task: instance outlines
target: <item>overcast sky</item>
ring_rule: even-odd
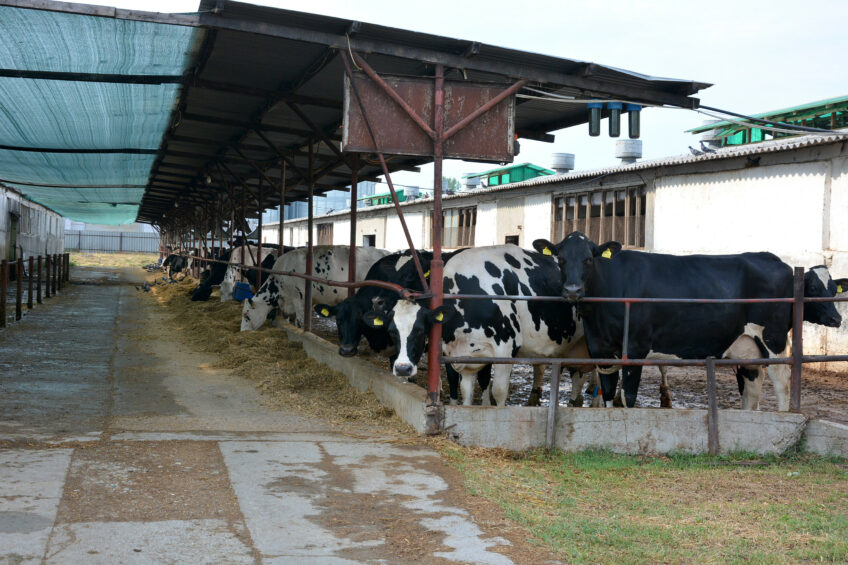
[[[844,62],[848,47],[848,36],[843,29],[848,13],[847,0],[752,0],[684,1],[676,0],[512,1],[432,0],[424,3],[399,0],[314,0],[310,2],[287,0],[257,1],[251,3],[311,12],[593,62],[656,76],[700,81],[715,84],[699,94],[703,104],[744,113],[762,112],[848,94],[848,66]],[[553,151],[575,153],[577,170],[614,165],[615,139],[608,138],[604,121],[600,138],[589,138],[585,125],[559,131],[553,144],[522,140],[522,150],[515,162],[529,161],[549,167]],[[643,151],[646,159],[686,153],[688,144],[697,146],[697,138],[683,131],[701,124],[706,117],[691,111],[671,109],[646,109],[642,117]],[[96,0],[91,3],[153,11],[188,12],[197,10],[197,0]],[[487,169],[486,165],[451,161],[445,163],[445,175],[455,176]],[[396,182],[432,187],[432,166],[423,168],[422,175],[398,174]],[[622,127],[626,139],[626,119]]]

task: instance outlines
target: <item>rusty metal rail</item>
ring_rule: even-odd
[[[0,261],[0,328],[7,328],[7,307],[10,279],[10,265],[14,266],[15,272],[14,280],[15,286],[15,306],[14,321],[20,321],[23,316],[23,309],[25,304],[27,310],[32,310],[35,304],[43,304],[43,297],[49,298],[56,295],[65,287],[69,280],[69,271],[70,265],[68,253],[30,256],[25,260],[20,258],[11,262],[7,260]],[[27,272],[26,292],[27,300],[23,302],[24,286],[23,273]],[[45,270],[41,270],[44,264]]]

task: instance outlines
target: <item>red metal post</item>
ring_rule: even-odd
[[[430,267],[431,310],[443,305],[443,274],[442,247],[442,210],[441,206],[442,188],[442,162],[443,158],[442,135],[444,127],[444,66],[437,63],[435,70],[435,82],[434,101],[435,105],[434,128],[436,135],[434,146],[434,201],[432,226],[433,234],[433,257]],[[428,396],[430,405],[438,405],[440,389],[440,367],[439,358],[441,350],[441,340],[442,328],[440,324],[433,324],[430,331],[428,357]],[[432,427],[438,427],[441,423],[436,421]]]
[[[43,285],[42,278],[42,256],[38,255],[37,260],[37,303],[42,305],[42,289]]]
[[[708,387],[708,450],[711,455],[717,455],[719,451],[718,411],[717,402],[717,392],[715,370],[715,357],[710,356],[706,358],[706,368]]]
[[[69,253],[65,253],[64,256],[65,281],[69,283],[70,277],[70,276]]]
[[[34,257],[30,256],[28,259],[28,281],[27,304],[27,309],[33,309],[33,289],[34,267]]]
[[[283,232],[284,226],[284,214],[286,190],[287,163],[281,158],[280,199],[280,210],[278,232],[278,242],[281,254],[283,253],[284,243],[284,236]]]
[[[313,211],[314,189],[314,148],[312,139],[310,137],[309,141],[308,160],[309,158],[308,184],[308,220],[307,222],[308,232],[306,262],[305,274],[312,275],[313,269]],[[305,281],[304,302],[304,312],[303,327],[304,331],[311,331],[312,311],[312,283],[309,281]]]
[[[51,269],[50,265],[51,265],[50,255],[48,254],[44,256],[45,262],[45,297],[49,299],[52,295],[51,290]]]
[[[350,195],[351,201],[350,215],[349,262],[349,266],[348,281],[353,283],[356,279],[356,234],[358,182],[358,174],[360,166],[359,158],[359,154],[354,154],[352,158],[351,189]],[[348,288],[348,297],[352,297],[356,291],[352,288]]]
[[[15,320],[18,321],[22,319],[22,303],[23,281],[23,258],[18,258],[16,262],[16,293]]]
[[[56,253],[51,256],[51,291],[54,296],[58,293],[57,277],[58,261],[58,257]]]
[[[794,267],[792,334],[792,359],[790,389],[790,412],[801,412],[801,390],[803,346],[803,335],[802,335],[804,299],[804,267]]]
[[[551,363],[550,391],[550,395],[546,434],[546,446],[549,450],[555,447],[556,435],[556,417],[558,406],[558,398],[559,394],[560,378],[562,371],[562,367],[560,363]]]
[[[262,254],[262,232],[263,220],[262,216],[264,211],[263,206],[263,179],[261,175],[258,180],[258,212],[259,216],[258,221],[257,232],[258,248],[256,261],[257,267],[261,267],[263,255]],[[262,271],[257,271],[257,289],[261,287],[262,283],[263,275]]]
[[[8,261],[4,259],[0,263],[0,327],[6,327],[6,312],[7,292],[8,270]]]

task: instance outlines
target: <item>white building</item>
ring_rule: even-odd
[[[13,189],[0,185],[0,259],[16,260],[19,258],[26,259],[31,256],[64,253],[64,219],[51,210],[27,199]]]

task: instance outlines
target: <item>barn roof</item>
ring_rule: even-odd
[[[0,0],[0,89],[5,117],[0,124],[0,180],[67,217],[96,223],[162,222],[165,216],[223,200],[243,202],[248,212],[278,205],[277,191],[266,189],[260,204],[257,197],[259,185],[280,184],[281,160],[286,162],[287,200],[305,199],[309,141],[318,142],[315,162],[316,194],[350,185],[350,170],[339,146],[342,111],[343,70],[339,50],[357,51],[382,75],[430,75],[436,62],[456,70],[448,77],[509,84],[518,79],[529,80],[534,90],[517,100],[515,126],[520,137],[551,141],[550,131],[586,122],[585,99],[610,99],[693,108],[699,104],[692,96],[708,83],[653,77],[606,66],[325,16],[219,0],[202,0],[196,14],[164,14],[34,0]],[[389,170],[413,170],[430,158],[394,156]],[[379,165],[367,158],[359,179],[374,179],[381,173]]]

